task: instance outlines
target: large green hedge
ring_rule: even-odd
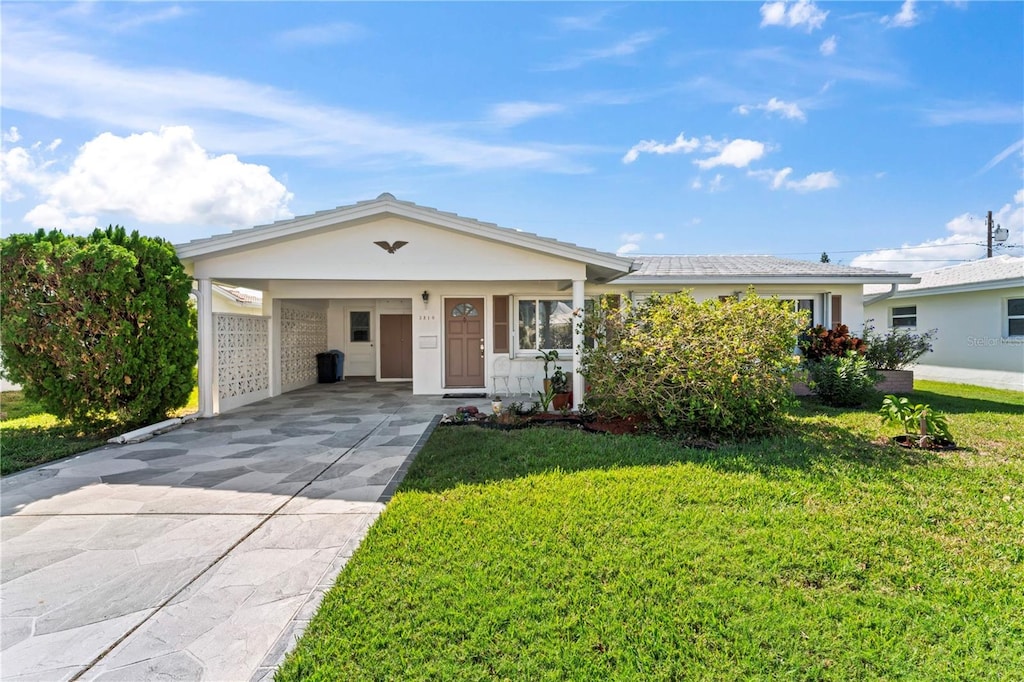
[[[761,298],[751,291],[744,298],[711,299],[698,303],[687,293],[659,295],[621,311],[605,303],[584,320],[584,335],[593,340],[583,346],[583,373],[588,385],[586,405],[598,413],[613,416],[637,416],[653,420],[662,430],[691,437],[729,439],[761,435],[775,431],[782,421],[782,408],[792,397],[791,380],[797,362],[793,355],[798,333],[805,324],[803,314],[794,310],[791,302]]]
[[[192,284],[170,244],[161,239],[140,236],[121,227],[109,227],[82,238],[57,231],[12,235],[0,241],[0,350],[6,377],[22,385],[26,397],[36,400],[55,415],[81,424],[114,418],[130,426],[164,419],[167,411],[185,405],[193,387],[197,350],[195,310],[188,300]]]

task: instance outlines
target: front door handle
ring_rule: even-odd
[[[480,353],[482,358],[484,357],[485,351],[484,339],[480,338]]]

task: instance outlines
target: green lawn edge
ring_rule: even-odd
[[[347,565],[275,680],[392,679],[1011,679],[1024,663],[1024,408],[1024,393],[920,381],[911,399],[947,411],[960,449],[949,453],[910,452],[890,445],[874,410],[836,410],[805,398],[793,411],[791,428],[777,438],[701,451],[649,436],[619,437],[553,430],[497,432],[466,427],[437,430],[418,457],[398,492]]]

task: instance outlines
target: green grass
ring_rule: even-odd
[[[499,432],[468,427],[439,429],[421,452],[400,490],[344,570],[301,640],[276,676],[277,680],[677,679],[712,680],[781,679],[1022,679],[1024,659],[1024,394],[920,381],[915,397],[947,412],[961,450],[945,454],[910,452],[885,444],[881,425],[872,411],[824,409],[809,399],[794,410],[790,431],[774,439],[705,450],[688,449],[650,436],[615,437],[552,429]]]
[[[0,424],[0,475],[5,475],[63,458],[101,446],[110,438],[126,430],[124,426],[114,423],[98,426],[88,431],[72,426],[48,413],[38,404],[25,398],[20,391],[8,391],[0,394],[0,410],[3,414]],[[173,412],[170,416],[182,416],[196,411],[198,403],[198,392],[194,389],[188,405]]]

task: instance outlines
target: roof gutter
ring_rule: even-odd
[[[890,290],[887,292],[866,297],[864,302],[867,304],[874,303],[887,299],[898,293],[899,283],[894,282],[890,286]]]

